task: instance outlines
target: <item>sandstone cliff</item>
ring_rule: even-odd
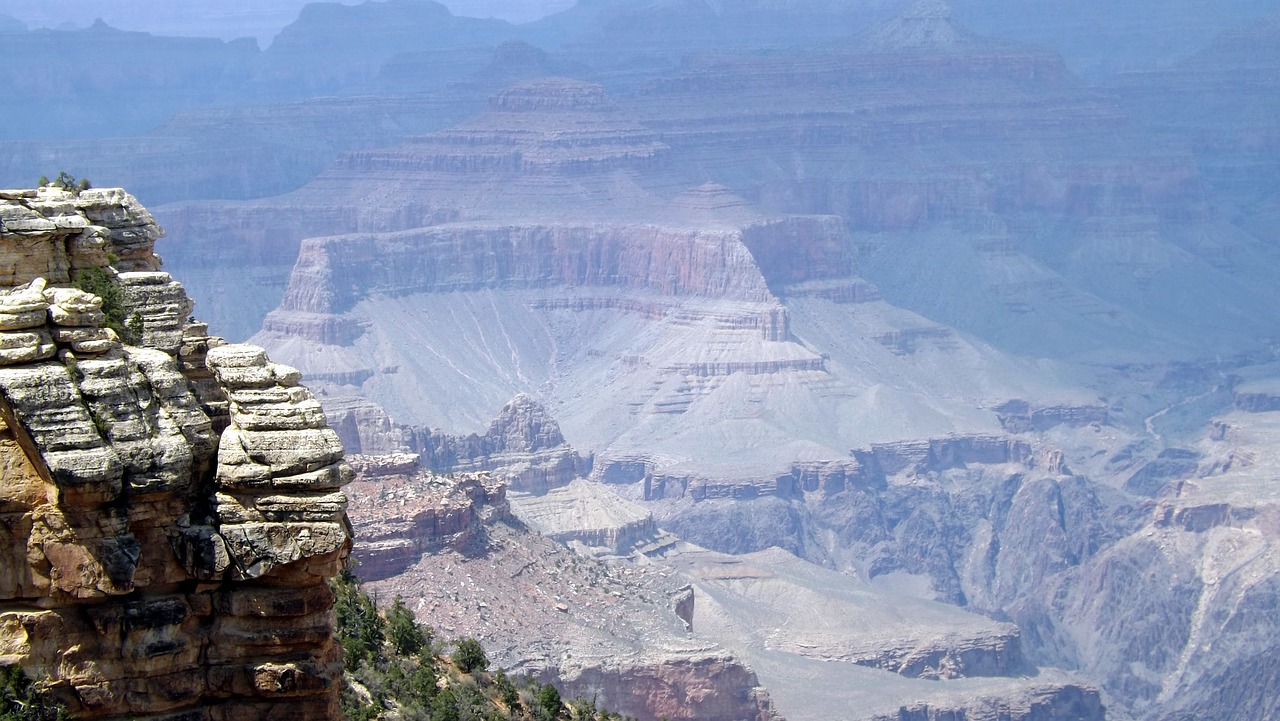
[[[269,362],[261,348],[226,344],[190,317],[192,303],[150,250],[161,229],[134,199],[119,189],[69,192],[45,187],[34,191],[0,191],[0,549],[0,659],[48,680],[55,695],[79,719],[336,719],[342,659],[333,638],[332,596],[324,580],[335,573],[351,545],[342,486],[350,477],[339,440],[295,369]],[[105,299],[73,287],[94,273],[109,280]],[[112,318],[128,319],[114,329]]]

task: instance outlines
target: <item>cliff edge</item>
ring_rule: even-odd
[[[163,233],[143,206],[121,189],[70,191],[47,187],[0,192],[0,665],[16,664],[50,683],[53,694],[78,719],[179,719],[188,720],[337,719],[342,659],[333,638],[333,597],[325,580],[337,572],[352,543],[342,486],[352,477],[339,440],[296,370],[270,361],[260,347],[227,344],[191,316],[192,303],[182,286],[161,270],[151,244]]]

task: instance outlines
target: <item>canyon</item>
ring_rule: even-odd
[[[313,425],[319,411],[351,454],[354,556],[382,602],[398,596],[441,633],[480,637],[498,662],[640,718],[1248,719],[1275,716],[1276,453],[1278,268],[1275,17],[1252,0],[1162,10],[1079,2],[1062,18],[1033,3],[772,1],[591,1],[527,25],[459,18],[426,1],[311,6],[263,52],[207,40],[189,58],[242,72],[244,83],[202,82],[222,97],[171,97],[117,137],[95,138],[91,124],[45,143],[13,129],[0,144],[0,182],[63,165],[135,187],[170,233],[157,247],[215,329],[301,371],[314,395],[297,414]],[[149,247],[117,252],[131,272],[156,274]],[[231,518],[259,500],[231,492],[216,498]],[[52,80],[37,84],[53,109],[65,93]],[[57,344],[36,333],[16,354]],[[145,293],[176,293],[149,274]],[[109,27],[78,32],[119,43]],[[356,42],[363,33],[387,37],[378,48]]]

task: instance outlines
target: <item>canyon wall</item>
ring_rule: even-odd
[[[341,486],[351,478],[340,443],[295,369],[269,362],[261,348],[226,344],[190,317],[192,306],[181,285],[159,270],[150,245],[161,232],[145,209],[120,189],[70,192],[51,187],[28,191],[0,191],[0,452],[4,467],[0,482],[0,599],[0,662],[20,665],[48,687],[77,719],[337,719],[342,670],[327,579],[337,572],[352,543]],[[96,277],[98,296],[75,288]]]
[[[403,596],[408,607],[446,637],[470,636],[484,642],[490,658],[513,674],[526,673],[555,684],[565,698],[587,698],[615,712],[641,718],[767,721],[778,718],[755,673],[739,659],[716,644],[687,636],[691,589],[657,569],[635,568],[588,559],[524,527],[511,513],[504,482],[484,472],[439,476],[399,456],[358,459],[359,477],[350,487],[352,516],[363,532],[354,552],[369,588],[388,597]]]

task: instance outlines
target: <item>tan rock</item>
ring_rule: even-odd
[[[337,720],[341,651],[333,641],[333,597],[324,579],[337,571],[351,544],[341,485],[352,478],[340,445],[296,370],[270,363],[262,351],[240,346],[215,354],[225,343],[188,318],[192,305],[182,286],[159,269],[151,244],[162,233],[146,211],[122,190],[73,192],[46,188],[0,195],[0,432],[0,663],[16,663],[51,681],[54,693],[77,719]],[[125,347],[103,323],[102,299],[68,286],[73,271],[106,267],[108,251],[116,255],[125,307],[141,325],[140,345]],[[209,353],[224,360],[222,376],[205,359]]]
[[[0,312],[0,330],[8,331],[35,328],[43,326],[47,318],[47,306],[42,306],[37,309],[22,311],[8,311]]]
[[[86,313],[101,310],[103,303],[102,298],[95,295],[75,288],[63,287],[53,287],[45,290],[44,297],[51,307],[56,306],[71,314]]]
[[[105,321],[105,315],[101,311],[73,312],[56,305],[51,305],[49,309],[49,316],[52,322],[60,326],[86,327],[101,326]]]
[[[70,344],[94,341],[108,341],[115,340],[115,334],[110,328],[82,327],[62,327],[53,329],[53,339],[60,343]]]
[[[16,332],[0,332],[0,350],[6,350],[33,349],[49,343],[51,339],[47,332],[40,331]]]
[[[0,366],[27,364],[34,362],[51,358],[56,354],[57,348],[52,344],[39,344],[32,346],[26,346],[18,348],[0,350]]]

